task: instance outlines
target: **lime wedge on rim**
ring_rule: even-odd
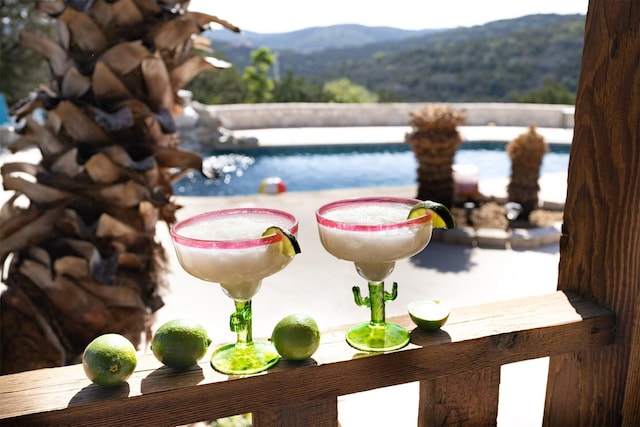
[[[455,221],[449,209],[444,205],[437,202],[427,200],[418,203],[412,207],[407,218],[412,219],[424,216],[428,213],[431,213],[432,217],[432,226],[435,228],[451,229],[455,228]]]
[[[281,245],[281,249],[282,253],[286,256],[292,257],[301,252],[300,246],[298,242],[296,237],[291,233],[279,227],[275,226],[271,226],[265,230],[262,234],[262,236],[267,236],[271,235],[278,234],[282,236]]]
[[[423,330],[432,331],[440,329],[447,322],[450,312],[449,307],[438,300],[426,300],[422,301],[417,301],[413,302],[408,305],[408,312],[410,317],[417,326]]]

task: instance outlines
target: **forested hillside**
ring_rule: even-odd
[[[226,42],[232,45],[243,45],[251,49],[266,46],[273,50],[291,50],[302,53],[310,53],[329,49],[353,47],[396,40],[406,39],[436,32],[441,30],[406,30],[389,27],[370,27],[353,24],[342,24],[326,27],[313,27],[285,33],[269,33],[241,32],[241,34],[233,33],[221,29],[208,32],[209,38],[222,42]]]
[[[307,53],[285,48],[271,48],[277,55],[277,73],[282,76],[289,72],[318,84],[344,77],[381,95],[381,100],[410,101],[509,101],[516,95],[533,91],[553,83],[572,93],[576,91],[582,50],[585,15],[533,15],[520,18],[493,22],[486,25],[432,32],[419,36],[346,48],[336,48]],[[239,46],[214,40],[214,48],[241,70],[248,64],[250,52],[255,46]],[[280,37],[280,44],[286,38]]]

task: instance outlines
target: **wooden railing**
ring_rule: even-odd
[[[198,366],[182,372],[163,367],[152,355],[141,355],[135,372],[126,385],[111,389],[95,386],[86,378],[81,365],[37,370],[0,377],[0,425],[83,425],[100,426],[127,425],[144,426],[179,425],[252,412],[254,426],[336,426],[338,422],[337,396],[416,381],[420,381],[418,426],[463,424],[468,425],[496,425],[500,368],[504,364],[558,354],[593,351],[614,341],[615,317],[613,313],[575,294],[557,292],[551,294],[454,309],[442,330],[430,333],[415,329],[407,315],[392,320],[411,329],[411,343],[402,350],[383,354],[362,354],[348,346],[344,339],[345,328],[323,332],[321,346],[312,359],[302,363],[293,363],[282,360],[267,373],[233,379],[216,372],[204,361]]]

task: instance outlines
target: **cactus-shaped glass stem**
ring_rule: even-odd
[[[230,317],[230,329],[237,334],[237,339],[236,346],[244,346],[252,344],[252,317],[251,300],[246,301],[235,301],[236,310]]]
[[[234,375],[246,375],[256,373],[274,365],[278,362],[279,356],[274,348],[270,343],[258,342],[254,342],[252,336],[252,304],[251,300],[242,301],[238,300],[234,300],[235,308],[235,312],[230,315],[230,330],[236,333],[237,338],[235,343],[226,345],[219,348],[214,351],[211,358],[211,364],[218,371]]]
[[[391,294],[384,290],[384,281],[368,281],[369,296],[362,298],[359,286],[354,286],[352,290],[355,302],[358,306],[362,306],[370,308],[371,318],[370,322],[357,325],[349,330],[346,337],[348,343],[355,348],[366,351],[389,351],[399,349],[405,346],[409,341],[409,333],[405,328],[385,321],[385,302],[396,300],[397,294],[397,283],[393,282]]]

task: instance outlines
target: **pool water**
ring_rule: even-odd
[[[230,152],[220,151],[204,159],[205,163],[219,171],[220,179],[207,179],[199,173],[190,173],[174,185],[175,194],[194,196],[225,196],[258,194],[263,179],[270,177],[280,177],[285,184],[287,191],[308,191],[343,188],[412,185],[416,183],[417,162],[408,144],[374,144],[363,145],[268,148]],[[509,178],[511,162],[505,151],[506,143],[465,143],[457,150],[454,164],[475,164],[479,169],[479,180]],[[567,171],[570,146],[552,145],[544,157],[541,169],[542,174]]]

